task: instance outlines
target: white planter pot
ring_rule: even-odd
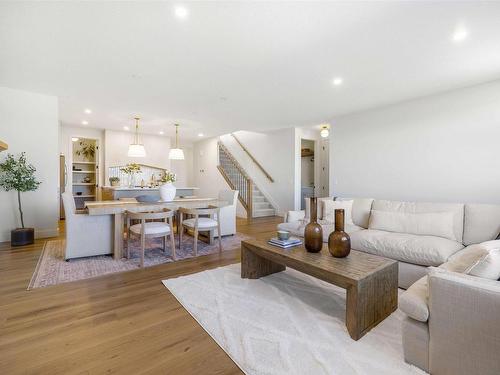
[[[176,187],[171,183],[168,183],[161,185],[159,189],[161,200],[166,202],[173,201],[175,197],[176,193]]]

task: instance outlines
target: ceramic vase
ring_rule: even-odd
[[[306,225],[305,229],[304,238],[304,245],[307,251],[310,252],[316,253],[321,251],[323,244],[323,236],[321,224],[317,223],[317,197],[310,197],[310,222]]]
[[[161,201],[167,202],[172,201],[174,200],[176,193],[176,188],[170,181],[169,183],[162,184],[159,189],[160,193]]]
[[[335,209],[335,229],[329,236],[328,243],[328,247],[330,252],[332,256],[339,258],[345,257],[349,255],[351,247],[349,235],[344,231],[344,224],[345,216],[344,209]]]

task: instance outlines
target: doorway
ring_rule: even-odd
[[[315,141],[306,139],[301,139],[301,210],[305,209],[305,198],[314,196],[315,194]]]

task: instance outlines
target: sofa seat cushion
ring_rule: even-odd
[[[304,235],[305,227],[307,224],[301,221],[297,222],[293,222],[283,223],[278,224],[278,230],[283,230],[288,231],[294,236],[303,237]],[[328,238],[331,232],[334,231],[334,224],[322,224],[323,234],[323,242],[328,242]],[[363,230],[364,228],[354,225],[345,225],[344,231],[349,234]]]
[[[352,249],[358,250],[377,255],[409,263],[425,266],[438,266],[447,261],[450,256],[464,247],[461,243],[440,237],[415,235],[411,234],[396,233],[377,230],[369,230],[356,231],[350,234]]]
[[[426,275],[413,284],[400,296],[399,303],[399,308],[410,317],[421,322],[427,322],[429,317],[428,298],[428,277]]]

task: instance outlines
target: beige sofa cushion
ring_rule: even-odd
[[[353,201],[351,200],[339,201],[327,200],[323,200],[322,203],[323,207],[322,212],[323,216],[322,219],[326,221],[331,223],[335,223],[335,209],[344,209],[344,221],[345,225],[354,225],[351,214]]]
[[[428,298],[428,277],[424,276],[413,284],[400,296],[399,303],[399,308],[410,317],[421,322],[427,322],[429,317]]]
[[[441,268],[454,272],[468,274],[474,276],[495,280],[500,279],[500,240],[495,240],[491,241],[487,241],[480,244],[476,244],[468,246],[462,250],[453,255]]]
[[[353,200],[352,211],[351,213],[353,224],[362,227],[366,229],[368,228],[369,220],[371,212],[372,206],[374,200],[371,198],[348,198],[336,197],[335,201]]]
[[[426,266],[438,266],[446,261],[452,255],[465,246],[460,243],[439,237],[397,233],[369,229],[355,232],[350,235],[352,249],[358,250],[373,254],[378,255],[405,262]]]
[[[465,216],[463,242],[466,245],[481,243],[485,241],[493,240],[500,234],[500,205],[474,204],[465,204]]]
[[[325,197],[323,198],[317,198],[317,219],[323,219],[323,203],[321,202],[328,200],[333,201],[333,197]],[[310,214],[310,198],[305,198],[305,217],[309,222]]]
[[[304,236],[305,227],[307,224],[301,221],[297,222],[292,222],[282,223],[278,224],[278,230],[282,230],[289,231],[293,236],[302,237]],[[330,233],[334,230],[334,224],[322,224],[323,234],[323,242],[328,242],[328,238]],[[352,233],[365,229],[355,225],[345,225],[345,230],[350,236]]]
[[[453,212],[453,226],[454,240],[461,243],[463,239],[464,219],[464,204],[433,203],[405,202],[381,200],[374,200],[372,207],[372,210],[406,213],[430,213],[449,212]]]
[[[372,210],[369,222],[369,229],[381,230],[393,232],[442,237],[452,240],[455,239],[453,228],[454,224],[454,212],[426,213],[418,213],[396,212]]]

